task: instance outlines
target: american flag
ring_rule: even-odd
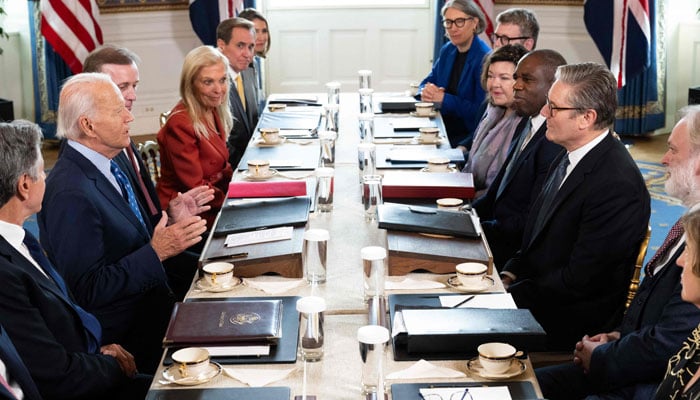
[[[41,31],[46,40],[67,64],[73,73],[82,73],[82,62],[92,50],[103,43],[102,33],[99,23],[99,10],[95,0],[41,0],[40,6],[41,16]]]
[[[490,43],[491,34],[494,32],[493,16],[494,14],[494,4],[493,0],[475,0],[475,4],[481,9],[485,17],[486,27],[484,33],[487,38],[486,42]]]
[[[649,0],[586,0],[584,7],[584,21],[587,29],[611,71],[617,78],[619,88],[623,87],[627,81],[645,70],[649,66],[651,36]]]
[[[244,0],[189,0],[189,14],[193,29],[204,45],[216,46],[216,29],[220,21],[236,16],[245,8]]]

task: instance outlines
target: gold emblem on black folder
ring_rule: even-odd
[[[259,314],[255,313],[240,313],[232,316],[229,320],[232,324],[238,325],[252,324],[260,320],[261,318]]]

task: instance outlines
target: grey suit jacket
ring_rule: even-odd
[[[259,118],[256,90],[256,79],[254,70],[250,67],[240,73],[243,81],[246,104],[245,109],[239,96],[234,83],[231,83],[231,87],[229,92],[231,109],[234,119],[233,126],[228,138],[229,160],[231,166],[235,169],[240,161],[255,130]]]

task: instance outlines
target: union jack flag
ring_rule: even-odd
[[[619,88],[623,87],[627,81],[644,71],[649,65],[650,60],[651,36],[649,0],[586,0],[584,6],[584,21],[587,29],[611,71],[617,78]]]
[[[193,29],[204,45],[216,46],[216,29],[220,21],[233,17],[239,14],[245,7],[244,0],[189,0],[189,14]]]

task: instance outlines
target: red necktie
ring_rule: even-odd
[[[684,229],[680,219],[672,226],[672,227],[664,241],[657,251],[650,260],[645,267],[645,273],[648,277],[652,275],[657,262],[664,259],[668,253],[677,243],[684,233]]]
[[[159,213],[155,206],[150,196],[150,193],[147,189],[144,182],[137,162],[131,145],[126,147],[127,153],[136,174],[139,185],[144,197],[145,198],[149,209],[150,215],[155,215]]]

